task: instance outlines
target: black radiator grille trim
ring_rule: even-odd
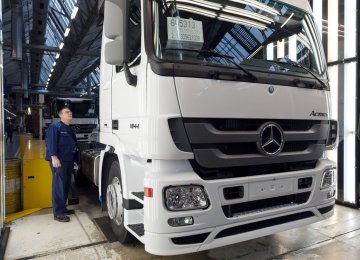
[[[331,211],[332,209],[333,211],[334,205],[330,205],[332,206],[329,206],[321,208],[318,209],[321,214],[325,214]]]
[[[254,131],[258,130],[259,126],[269,121],[277,123],[282,127],[283,131],[305,131],[311,129],[312,126],[316,124],[327,124],[330,122],[326,120],[298,120],[276,119],[222,119],[200,118],[183,118],[184,123],[208,123],[212,125],[217,129],[223,131]]]
[[[313,212],[309,211],[305,212],[303,212],[275,218],[265,220],[251,223],[243,225],[237,226],[223,230],[216,235],[215,239],[236,235],[261,229],[274,226],[283,224],[300,220],[308,218],[315,216]]]
[[[177,245],[181,245],[194,244],[203,243],[210,233],[204,233],[200,234],[194,235],[182,237],[171,238],[172,242]]]
[[[314,169],[317,163],[317,160],[297,162],[274,164],[256,165],[235,167],[219,168],[215,169],[205,168],[201,166],[194,160],[189,160],[191,165],[193,169],[202,179],[207,180],[211,180],[229,178],[236,178],[241,177],[261,175],[272,174],[276,173],[289,172]]]
[[[226,217],[229,218],[233,217],[238,214],[245,213],[251,211],[258,210],[285,205],[291,205],[289,204],[298,205],[303,204],[307,202],[312,192],[304,192],[300,193],[283,196],[270,198],[259,200],[250,201],[241,203],[234,204],[222,206],[223,211]]]

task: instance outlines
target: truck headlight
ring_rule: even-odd
[[[320,188],[321,190],[329,188],[335,185],[335,168],[330,168],[332,169],[327,169],[324,171],[322,179]]]
[[[191,185],[186,186],[173,186],[165,188],[165,204],[168,210],[173,211],[189,210],[200,209],[205,209],[210,205],[209,201],[208,196],[205,191],[201,186]]]

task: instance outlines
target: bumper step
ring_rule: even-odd
[[[144,224],[129,224],[128,227],[130,229],[134,232],[140,237],[144,236]]]
[[[131,196],[133,200],[134,199],[139,202],[139,203],[144,204],[144,192],[131,192]]]

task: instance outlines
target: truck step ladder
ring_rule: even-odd
[[[144,238],[145,240],[144,233],[144,224],[140,223],[138,224],[128,224],[127,226],[127,230],[135,237],[141,242],[144,244]]]
[[[131,195],[130,195],[132,199],[134,199],[139,202],[139,203],[144,204],[144,192],[131,192]]]

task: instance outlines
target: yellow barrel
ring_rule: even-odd
[[[21,210],[21,176],[20,159],[6,159],[5,164],[5,213],[10,214]]]

